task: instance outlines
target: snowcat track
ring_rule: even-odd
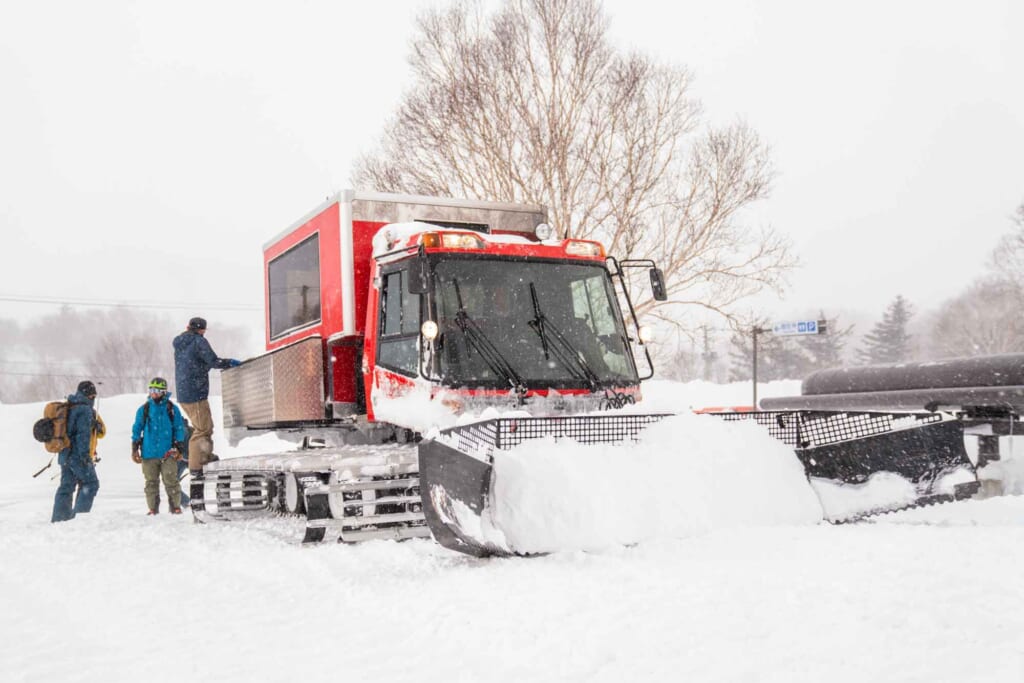
[[[794,448],[808,478],[826,479],[843,486],[862,486],[874,475],[883,472],[896,474],[913,484],[918,496],[913,502],[895,501],[890,505],[877,506],[833,516],[825,509],[826,521],[833,524],[847,524],[902,510],[963,500],[974,495],[981,488],[965,448],[962,422],[942,413],[896,413],[808,411],[764,411],[745,413],[711,413],[716,417],[730,421],[750,419],[767,428],[772,437]],[[968,472],[975,480],[955,485],[951,492],[935,490],[936,482],[959,469]]]
[[[430,536],[422,510],[414,447],[365,447],[327,450],[314,454],[299,452],[247,457],[208,464],[191,485],[191,508],[196,522],[204,523],[286,515],[300,515],[306,518],[305,544],[333,540],[349,542],[378,538],[399,540]]]
[[[846,518],[834,520],[828,520],[831,524],[840,525],[853,524],[864,521],[870,521],[880,517],[908,510],[946,504],[972,498],[980,489],[980,482],[971,482],[956,486],[956,491],[952,494],[936,494],[920,498],[913,503],[892,508],[882,508],[874,509]]]
[[[724,421],[753,420],[767,428],[771,436],[793,448],[808,477],[824,478],[843,486],[865,485],[874,473],[894,473],[913,483],[918,497],[910,504],[901,501],[836,517],[825,515],[831,523],[850,523],[896,510],[964,499],[973,495],[980,486],[964,447],[962,423],[941,414],[900,414],[803,411],[708,413]],[[509,449],[527,440],[544,437],[565,438],[587,444],[635,441],[641,431],[667,414],[584,416],[567,418],[501,418],[441,431],[437,438],[422,441],[418,450],[426,520],[435,539],[445,548],[480,557],[517,554],[484,536],[481,524],[487,513],[495,451]],[[976,480],[955,485],[952,493],[933,489],[944,475],[963,469]]]

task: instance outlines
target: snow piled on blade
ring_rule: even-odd
[[[911,505],[918,499],[918,493],[913,483],[897,474],[889,472],[880,472],[871,476],[865,483],[860,485],[842,484],[823,478],[811,478],[811,485],[818,496],[829,520],[846,520],[874,511],[891,510]]]
[[[955,487],[961,484],[971,483],[976,481],[976,476],[969,470],[965,467],[959,467],[952,471],[945,474],[940,477],[933,488],[935,493],[945,495],[953,495],[955,492]]]
[[[648,428],[636,443],[584,445],[569,441],[537,440],[494,455],[494,484],[488,513],[482,523],[499,529],[512,549],[520,553],[586,550],[633,544],[652,538],[680,538],[728,527],[803,524],[817,524],[823,517],[821,506],[792,450],[769,436],[766,430],[751,422],[725,422],[713,417],[686,413],[664,419]]]

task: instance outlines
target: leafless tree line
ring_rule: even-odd
[[[1020,314],[1024,307],[1024,201],[1011,216],[1012,229],[1002,237],[992,253],[987,270],[961,294],[941,306],[931,322],[926,353],[932,357],[970,356],[1024,351],[1024,317]]]
[[[172,339],[184,329],[184,321],[130,309],[80,309],[65,307],[55,313],[31,322],[3,321],[0,336],[3,352],[0,358],[0,402],[8,403],[57,400],[73,392],[79,381],[89,379],[99,384],[101,395],[144,393],[147,382],[154,376],[166,377],[173,387],[174,381]],[[240,328],[222,327],[217,329],[214,342],[239,350],[245,342],[246,332]]]

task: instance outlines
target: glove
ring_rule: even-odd
[[[181,454],[176,448],[172,447],[166,451],[163,457],[166,458],[170,458],[176,461],[181,460]]]
[[[240,361],[236,359],[229,359],[228,363],[229,367],[236,367],[240,365],[241,365],[241,361]]]
[[[142,463],[142,459],[138,448],[133,448],[131,454],[131,458],[135,463],[140,464]]]

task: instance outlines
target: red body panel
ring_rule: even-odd
[[[330,369],[333,389],[332,396],[333,400],[337,402],[355,404],[359,399],[355,377],[359,370],[359,337],[351,337],[329,347],[330,355]]]
[[[326,341],[344,332],[350,333],[341,344],[325,345],[325,354],[332,380],[325,384],[328,399],[336,402],[355,403],[357,390],[356,373],[358,369],[356,357],[366,318],[366,307],[372,258],[372,237],[384,223],[368,221],[353,221],[343,226],[340,203],[334,202],[264,250],[264,269],[266,350],[270,351],[312,336],[319,336]],[[270,338],[269,263],[314,234],[319,235],[321,321],[273,339]],[[350,229],[352,236],[353,280],[355,330],[344,330],[344,306],[341,259],[343,238]]]
[[[353,220],[353,261],[355,304],[355,321],[359,333],[364,333],[365,329],[367,302],[370,287],[371,267],[373,260],[372,238],[385,223]]]
[[[371,393],[375,379],[374,375],[377,340],[377,317],[376,312],[379,306],[379,288],[369,286],[367,300],[367,308],[364,323],[364,341],[361,367],[366,397],[366,414],[369,421],[375,421],[374,412],[371,397]],[[368,284],[377,275],[377,265],[375,260],[371,258],[368,264],[370,271],[370,276],[367,280]],[[396,373],[388,372],[388,374],[394,377],[396,382],[407,382],[412,386],[412,381]]]
[[[326,338],[342,330],[343,315],[340,284],[340,253],[339,204],[333,203],[318,214],[264,250],[265,330],[267,351],[316,335]],[[320,247],[320,285],[321,321],[271,340],[270,336],[269,263],[315,233],[319,233]]]

